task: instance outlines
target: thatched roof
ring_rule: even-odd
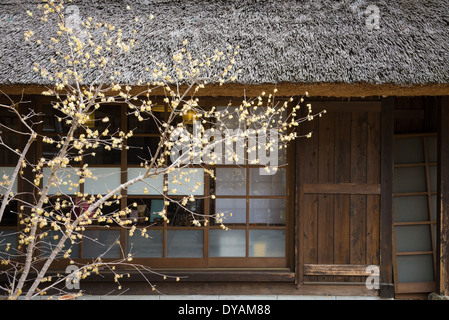
[[[169,59],[185,38],[189,39],[190,50],[197,53],[210,52],[215,49],[226,48],[228,44],[239,45],[241,50],[235,65],[243,70],[237,82],[244,85],[285,83],[289,84],[316,85],[342,84],[351,86],[361,83],[368,86],[418,86],[422,85],[442,87],[448,95],[449,73],[449,0],[399,0],[395,1],[335,0],[252,0],[248,1],[232,0],[128,0],[73,0],[71,4],[78,5],[81,17],[90,17],[103,21],[107,20],[128,30],[133,28],[142,33],[137,46],[122,62],[121,80],[132,85],[144,77],[143,71],[150,61],[150,57],[169,63]],[[45,32],[48,26],[26,15],[26,8],[35,11],[36,0],[2,0],[0,7],[0,85],[21,84],[43,85],[47,81],[31,70],[34,62],[48,64],[50,50],[43,46],[24,44],[23,33],[31,28],[38,32]],[[375,20],[368,19],[377,12],[368,10],[373,3],[378,9],[379,17],[377,29]],[[142,24],[151,14],[155,17],[150,23]],[[133,19],[137,16],[141,17],[138,23]],[[132,10],[125,9],[128,4]]]

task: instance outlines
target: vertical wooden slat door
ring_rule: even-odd
[[[356,282],[365,281],[366,267],[370,265],[379,265],[380,176],[381,131],[380,126],[380,102],[318,102],[312,105],[314,111],[324,108],[328,113],[303,125],[301,129],[303,133],[312,132],[311,138],[298,141],[298,175],[297,218],[299,222],[298,235],[299,267],[301,271],[298,276],[300,282],[339,282],[343,281]]]

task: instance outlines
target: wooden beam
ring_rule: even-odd
[[[381,183],[382,187],[381,194],[380,241],[380,296],[386,298],[390,298],[394,297],[393,271],[393,244],[392,240],[393,208],[393,174],[394,152],[394,119],[395,97],[387,97],[382,99],[381,126]]]
[[[347,97],[390,96],[436,96],[447,95],[449,91],[449,84],[406,85],[384,84],[358,83],[288,83],[287,82],[275,84],[270,83],[262,84],[239,84],[235,83],[222,85],[216,84],[207,85],[204,89],[198,91],[195,96],[215,96],[213,97],[226,96],[241,97],[246,93],[246,97],[255,97],[261,94],[262,91],[271,92],[275,87],[279,90],[276,96],[300,96],[307,91],[310,97],[316,96],[323,97]],[[9,85],[5,84],[0,84],[0,90],[10,95],[33,94],[40,94],[48,88],[44,85],[20,84]],[[136,94],[146,90],[147,86],[133,86],[130,94]],[[158,89],[151,91],[155,95],[165,96],[163,89]],[[181,86],[180,91],[186,88]]]
[[[369,276],[373,273],[368,269],[369,265],[341,264],[304,264],[304,273],[305,275],[336,276]]]
[[[310,102],[312,105],[312,109],[314,113],[320,111],[325,110],[328,112],[381,112],[381,101],[313,101],[313,98]]]
[[[437,237],[436,260],[436,279],[437,291],[440,295],[449,296],[449,124],[449,96],[441,97],[439,124],[438,147],[438,174],[439,180],[437,196]]]
[[[381,184],[368,184],[346,183],[336,183],[334,184],[330,183],[325,184],[304,184],[304,193],[309,194],[347,194],[354,195],[377,194],[381,193]]]

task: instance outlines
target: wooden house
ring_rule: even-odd
[[[205,213],[225,205],[245,213],[244,219],[225,236],[212,226],[203,227],[159,225],[153,231],[154,242],[136,260],[175,278],[164,280],[154,274],[148,277],[164,293],[189,294],[363,295],[390,298],[426,298],[431,291],[449,296],[449,182],[449,0],[400,0],[396,1],[332,0],[283,1],[255,0],[244,1],[160,0],[118,1],[95,0],[71,2],[79,8],[79,16],[110,21],[130,29],[135,28],[142,37],[132,52],[120,61],[120,81],[136,88],[149,59],[166,62],[187,38],[191,52],[206,52],[232,44],[241,46],[236,64],[243,70],[236,83],[212,84],[200,92],[201,103],[215,105],[277,88],[281,97],[300,96],[307,91],[314,111],[327,109],[326,115],[300,127],[303,132],[314,131],[311,139],[297,139],[288,149],[288,164],[278,175],[265,181],[249,166],[216,168],[223,174],[222,186],[205,183],[204,196],[214,187],[217,195],[216,203],[203,202],[199,205]],[[0,89],[11,96],[24,94],[44,115],[50,101],[40,95],[48,83],[33,71],[33,63],[48,64],[50,50],[23,42],[23,35],[32,20],[26,14],[24,8],[35,1],[7,0],[1,3]],[[125,150],[91,165],[129,174],[138,161]],[[86,293],[99,294],[109,292],[114,288],[113,277],[88,278],[82,284]],[[138,273],[122,280],[130,289],[128,294],[155,294]],[[107,110],[117,126],[131,126],[125,119],[125,106]],[[150,207],[155,198],[128,190],[122,201],[140,201]],[[156,136],[144,127],[135,142],[150,145]],[[120,236],[125,248],[129,240],[126,231],[112,229],[104,238]],[[41,130],[55,130],[50,114]],[[0,167],[10,167],[6,154],[0,154]],[[34,157],[49,152],[36,144]],[[80,259],[89,257],[88,248],[80,249]],[[143,22],[150,14],[155,16],[151,22]],[[181,237],[183,245],[177,246],[176,237]],[[219,241],[227,242],[228,247],[222,248]],[[15,227],[4,223],[3,229]],[[136,23],[136,12],[142,18]]]

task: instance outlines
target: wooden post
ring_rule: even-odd
[[[392,236],[393,202],[392,193],[393,195],[393,179],[394,145],[394,115],[395,97],[387,97],[382,99],[381,126],[381,206],[380,229],[380,296],[384,298],[394,298],[393,270],[393,258]]]
[[[441,99],[439,123],[438,146],[438,173],[439,181],[437,193],[437,231],[436,264],[436,290],[439,295],[449,296],[449,97],[444,95]]]

